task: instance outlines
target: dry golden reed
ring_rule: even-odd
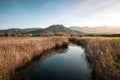
[[[4,37],[0,38],[0,80],[5,80],[9,79],[10,76],[7,76],[13,71],[17,68],[29,62],[36,56],[40,55],[44,50],[48,50],[56,47],[64,45],[68,43],[68,39],[64,37],[40,37],[34,38],[36,37],[20,38],[14,38],[16,37],[12,38],[11,37],[9,38],[2,38]]]
[[[108,38],[110,39],[106,38],[82,38],[78,37],[80,38],[70,38],[70,42],[71,41],[78,44],[82,45],[85,49],[86,51],[86,55],[88,59],[89,63],[90,62],[92,70],[93,70],[92,76],[93,78],[93,80],[119,80],[120,78],[120,38]]]

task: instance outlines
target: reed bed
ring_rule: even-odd
[[[52,49],[53,48],[54,48],[67,45],[68,43],[68,39],[64,37],[40,37],[34,38],[36,37],[22,38],[2,38],[4,37],[0,38],[0,80],[9,80],[10,78],[10,74],[16,69],[19,67],[20,67],[28,63],[35,57],[41,55],[42,52],[43,54],[43,51]]]
[[[76,37],[78,38],[70,38],[70,41],[77,44],[81,45],[85,48],[86,54],[87,57],[89,62],[90,62],[90,65],[93,71],[92,72],[92,76],[93,80],[120,80],[120,38],[94,38],[95,39],[91,38],[82,38],[78,37],[80,38]]]

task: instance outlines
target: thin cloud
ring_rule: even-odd
[[[53,0],[49,1],[49,0],[44,1],[44,3],[40,0],[40,2],[36,2],[32,3],[31,1],[32,9],[31,8],[30,4],[24,4],[24,7],[21,8],[22,4],[19,4],[14,10],[14,6],[12,9],[15,12],[11,14],[6,14],[0,15],[1,26],[5,26],[5,25],[10,27],[13,26],[20,26],[33,27],[35,26],[46,27],[52,24],[63,24],[67,26],[75,25],[80,26],[78,25],[87,26],[91,26],[108,25],[120,25],[119,20],[120,22],[120,0],[66,0],[66,3],[65,0]],[[9,7],[8,9],[8,12],[11,11]],[[27,8],[23,9],[21,9],[25,7]],[[1,5],[4,6],[8,6],[6,5]],[[5,7],[1,7],[3,8]],[[5,9],[1,9],[3,10]],[[6,11],[2,11],[4,12]],[[41,4],[43,5],[40,5]]]

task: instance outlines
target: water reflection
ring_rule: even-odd
[[[69,45],[67,49],[62,49],[50,51],[44,52],[46,54],[42,55],[41,54],[40,60],[39,58],[38,62],[31,64],[36,66],[32,67],[34,66],[27,68],[28,70],[18,79],[23,80],[88,80],[92,79],[90,77],[91,70],[88,65],[88,63],[86,59],[86,57],[84,53],[84,49],[78,46]]]
[[[55,49],[48,50],[43,52],[40,56],[36,57],[36,58],[26,65],[24,65],[24,66],[19,68],[15,70],[15,72],[11,75],[10,80],[22,80],[21,77],[28,73],[30,69],[31,70],[34,68],[46,58],[57,53],[59,54],[63,54],[63,53],[67,52],[68,48],[68,46],[63,46],[65,47],[62,47]],[[27,80],[32,80],[30,79],[24,79]]]

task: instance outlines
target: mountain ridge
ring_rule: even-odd
[[[86,34],[80,31],[77,31],[69,29],[70,28],[65,27],[62,25],[52,25],[46,28],[27,28],[25,29],[15,28],[3,30],[0,30],[0,34],[26,34],[39,35],[47,35],[45,34],[50,35],[48,34],[52,35],[51,34],[53,35],[54,33],[54,35],[59,33],[63,33],[73,35],[75,35]]]

